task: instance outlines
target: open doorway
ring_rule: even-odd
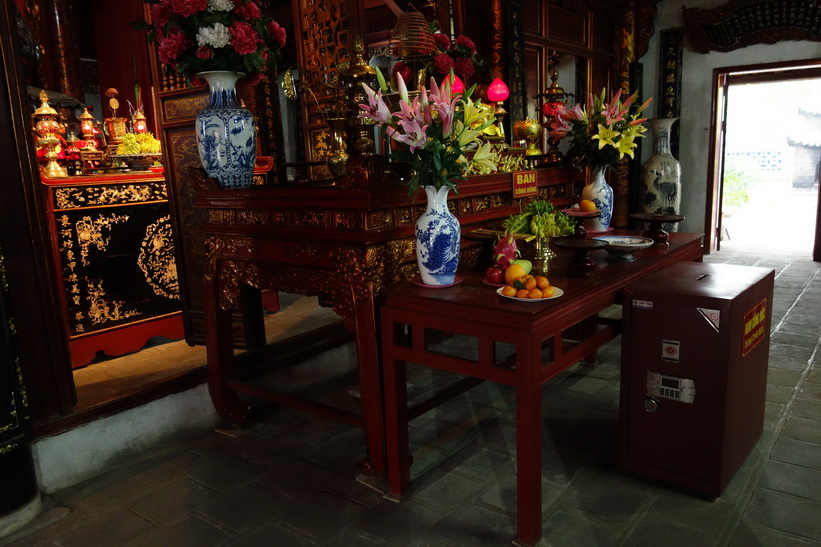
[[[811,98],[821,95],[821,65],[804,62],[800,66],[736,67],[717,70],[718,108],[713,166],[714,196],[708,203],[707,218],[716,229],[712,238],[714,249],[732,246],[812,254],[817,231],[816,218],[818,195],[819,165],[821,161],[821,110]]]

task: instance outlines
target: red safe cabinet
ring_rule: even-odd
[[[759,439],[763,430],[774,276],[770,269],[724,264],[680,263],[646,277],[624,291],[624,328],[622,342],[619,463],[625,469],[701,492],[712,497],[720,496]]]

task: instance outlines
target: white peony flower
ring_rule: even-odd
[[[234,8],[234,4],[233,0],[208,0],[208,10],[213,12],[216,11],[230,11]]]
[[[220,23],[216,23],[211,27],[204,27],[200,28],[196,36],[198,46],[207,45],[215,49],[225,47],[229,42],[231,37],[230,35],[229,28]]]

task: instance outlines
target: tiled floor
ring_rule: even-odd
[[[175,546],[414,545],[508,545],[515,531],[515,442],[511,390],[486,383],[412,423],[414,458],[412,490],[397,504],[357,481],[356,463],[363,455],[362,431],[284,408],[271,412],[257,427],[236,438],[212,430],[146,454],[144,458],[46,498],[44,512],[24,530],[5,540],[8,545],[114,546],[127,545]],[[546,386],[543,490],[544,532],[549,545],[683,545],[779,546],[821,544],[821,264],[789,252],[774,254],[728,249],[706,257],[707,261],[766,266],[777,271],[765,431],[761,440],[722,496],[715,500],[626,473],[616,467],[619,341],[601,350],[598,364],[575,367]],[[412,381],[419,394],[441,379],[418,372]],[[346,386],[335,395],[349,397]]]

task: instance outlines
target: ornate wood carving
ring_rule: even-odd
[[[712,50],[721,51],[729,51],[755,44],[771,44],[785,40],[821,41],[821,3],[807,0],[731,0],[724,5],[711,9],[683,8],[683,17],[690,46],[698,53],[707,53]]]

